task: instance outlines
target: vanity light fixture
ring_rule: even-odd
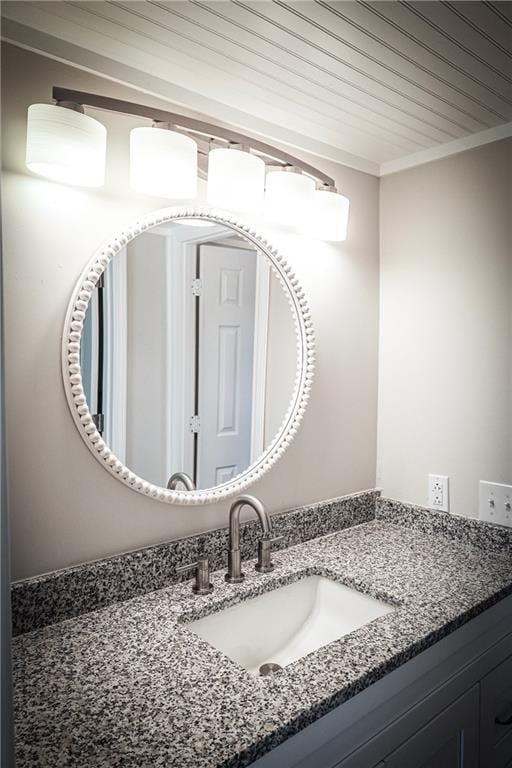
[[[207,180],[207,198],[210,206],[259,216],[264,207],[266,221],[299,231],[306,219],[314,218],[313,236],[324,240],[341,241],[346,238],[349,205],[348,199],[337,193],[334,180],[315,167],[276,147],[227,128],[153,107],[54,86],[52,94],[56,104],[33,104],[28,111],[26,164],[29,170],[58,182],[94,187],[102,186],[104,179],[106,147],[106,129],[100,122],[84,114],[84,106],[151,120],[154,125],[135,128],[130,132],[130,183],[135,190],[149,195],[177,200],[191,200],[197,195],[197,176]],[[264,194],[266,165],[269,169]]]
[[[63,183],[86,187],[101,187],[104,182],[106,151],[106,128],[102,123],[84,114],[83,107],[72,101],[58,101],[56,105],[44,104],[32,104],[28,110],[26,156],[26,164],[29,169],[39,175]]]
[[[228,147],[217,147],[210,150],[208,156],[208,178],[207,199],[209,204],[224,209],[251,214],[258,215],[262,212],[265,180],[265,163],[261,158],[250,153],[248,149],[232,144]]]
[[[138,127],[130,130],[130,185],[134,190],[153,196],[174,199],[194,199],[197,193],[197,143],[190,137],[173,130],[170,123],[155,122],[153,127]]]
[[[349,208],[349,202],[348,198],[340,194],[334,186],[322,186],[314,192],[310,234],[319,239],[334,242],[340,242],[345,240],[347,235]]]
[[[288,228],[295,228],[309,216],[313,203],[313,198],[315,191],[315,181],[311,177],[304,174],[297,168],[293,166],[286,166],[285,168],[273,169],[268,172],[266,178],[265,203],[264,207],[265,213],[265,219],[269,222]]]

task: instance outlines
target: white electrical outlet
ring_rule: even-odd
[[[428,505],[430,509],[448,512],[449,510],[449,480],[448,476],[428,474]]]
[[[479,515],[481,519],[491,522],[512,527],[512,485],[508,485],[499,483],[493,483],[485,481],[480,481],[479,508]]]

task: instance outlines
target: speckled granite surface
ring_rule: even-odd
[[[509,552],[495,552],[380,519],[283,550],[275,556],[276,570],[268,575],[257,574],[246,564],[247,579],[242,585],[226,585],[223,570],[213,575],[214,594],[195,598],[188,584],[180,584],[15,638],[14,661],[17,767],[90,768],[147,768],[160,765],[169,768],[241,768],[405,662],[499,600],[512,593],[512,560]],[[193,634],[183,621],[198,617],[309,573],[322,573],[367,593],[398,604],[397,610],[301,659],[270,678],[255,678]]]
[[[445,512],[433,511],[421,506],[409,504],[398,501],[377,496],[376,501],[376,518],[382,520],[412,528],[434,535],[441,535],[451,539],[496,552],[512,552],[512,529],[472,518],[453,515]]]
[[[213,570],[223,567],[226,561],[228,535],[227,527],[192,536],[14,583],[11,590],[13,635],[31,631],[121,601],[142,595],[188,578],[176,575],[176,567],[195,561],[199,554],[207,554]],[[275,548],[280,549],[373,519],[375,515],[375,502],[378,492],[371,490],[334,499],[283,512],[272,516],[274,535],[284,538]],[[260,532],[256,520],[251,520],[241,525],[241,550],[243,560],[255,556]]]

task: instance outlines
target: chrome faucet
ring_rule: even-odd
[[[244,575],[241,570],[240,539],[240,514],[242,507],[247,506],[251,507],[258,517],[262,530],[263,536],[259,543],[259,553],[257,569],[261,572],[268,572],[274,568],[270,560],[270,548],[272,528],[270,519],[262,503],[256,498],[249,495],[239,497],[232,505],[229,514],[229,537],[228,560],[228,571],[224,579],[230,583],[239,583],[243,581]]]
[[[186,491],[191,491],[195,490],[195,486],[193,481],[187,473],[183,472],[176,472],[171,475],[168,481],[167,485],[167,489],[171,490],[175,490],[180,481],[185,487]]]

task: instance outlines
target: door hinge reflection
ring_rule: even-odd
[[[189,423],[190,431],[193,433],[199,433],[200,429],[200,419],[199,415],[194,415],[190,417]]]

